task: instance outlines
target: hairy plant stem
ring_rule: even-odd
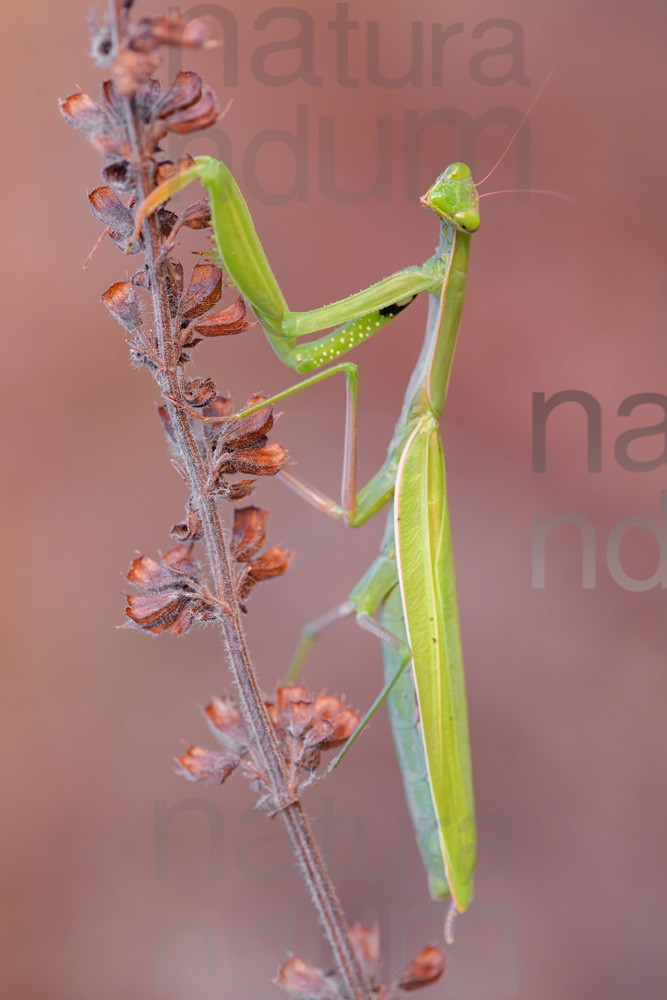
[[[339,973],[352,1000],[370,1000],[371,994],[358,962],[339,900],[300,802],[293,799],[285,763],[253,670],[239,615],[233,569],[215,498],[207,491],[205,468],[186,413],[170,400],[182,400],[182,375],[178,361],[181,351],[172,322],[164,266],[158,262],[160,246],[155,216],[145,221],[142,229],[161,364],[156,377],[165,398],[171,426],[201,521],[208,560],[218,599],[231,609],[222,618],[222,629],[243,716],[250,731],[272,789],[274,801],[284,819],[301,872],[310,892],[335,958]],[[136,193],[139,199],[145,198],[152,188],[152,162],[145,152],[141,129],[132,98],[125,100],[127,129],[139,179]],[[112,19],[117,6],[111,2]]]

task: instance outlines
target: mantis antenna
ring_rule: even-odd
[[[514,144],[519,132],[524,125],[547,85],[550,81],[554,74],[556,67],[555,65],[549,73],[541,85],[528,107],[521,121],[500,157],[492,168],[482,180],[476,183],[477,189],[488,180],[498,167]]]
[[[508,189],[484,193],[479,196],[480,199],[494,195],[499,195],[525,193],[552,196],[560,199],[568,203],[572,203],[572,198],[564,193],[556,190],[542,189],[532,189]]]

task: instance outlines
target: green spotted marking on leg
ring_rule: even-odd
[[[413,296],[403,302],[371,313],[343,326],[324,337],[303,345],[299,345],[294,351],[292,356],[297,371],[304,373],[334,361],[370,337],[387,324],[413,300]]]

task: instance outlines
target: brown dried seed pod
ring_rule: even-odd
[[[157,634],[173,627],[188,603],[188,596],[179,591],[156,594],[126,595],[127,603],[125,614],[135,626],[147,631]]]
[[[130,332],[134,332],[141,326],[140,305],[136,290],[131,281],[116,282],[102,294],[101,299],[103,303],[121,325]]]
[[[170,160],[164,160],[159,163],[156,169],[155,180],[155,185],[160,185],[166,181],[187,169],[195,165],[195,160],[189,155],[180,158],[176,163]]]
[[[182,392],[184,402],[193,407],[204,407],[216,396],[216,388],[215,384],[211,378],[196,378],[191,380],[187,380],[184,384]]]
[[[204,314],[219,300],[222,294],[222,270],[211,263],[198,263],[194,267],[188,288],[182,299],[180,308],[181,322],[186,323]]]
[[[273,426],[273,411],[271,406],[267,406],[248,416],[225,422],[219,425],[218,446],[225,449],[237,449],[255,444],[264,444],[266,436]],[[248,399],[242,409],[248,409],[264,401],[265,397],[256,393]]]
[[[202,523],[199,514],[194,505],[192,498],[190,498],[186,506],[186,516],[185,520],[173,526],[169,535],[181,542],[201,540],[202,535]]]
[[[84,92],[79,92],[60,102],[60,111],[68,122],[74,127],[90,134],[103,133],[109,128],[109,119],[104,110]]]
[[[357,922],[350,930],[350,936],[358,961],[370,985],[374,987],[378,985],[380,970],[380,945],[379,926],[375,924],[367,926]]]
[[[160,235],[162,238],[166,238],[174,228],[178,220],[178,214],[162,207],[156,212],[155,217],[157,221]]]
[[[154,116],[156,107],[159,101],[161,93],[161,89],[159,81],[152,79],[148,79],[142,85],[136,93],[134,103],[139,120],[148,125]]]
[[[422,950],[419,955],[400,972],[396,979],[396,985],[401,989],[407,992],[426,986],[437,981],[442,975],[445,969],[445,959],[443,953],[436,947],[429,945]]]
[[[196,103],[201,97],[203,80],[196,72],[182,71],[177,74],[171,87],[161,99],[155,110],[156,116],[162,118],[170,115],[176,111],[181,111]]]
[[[119,51],[116,58],[111,67],[111,74],[118,91],[124,97],[133,97],[151,76],[159,65],[159,59],[146,53],[134,51],[128,48],[124,48]]]
[[[208,196],[205,196],[199,201],[190,206],[181,214],[179,222],[181,226],[185,226],[194,230],[205,228],[209,226],[211,222],[211,211]]]
[[[123,193],[128,193],[135,190],[137,179],[136,171],[130,161],[125,158],[122,158],[106,165],[101,172],[103,180],[118,192]],[[100,151],[108,155],[105,149]]]
[[[248,562],[259,550],[265,544],[266,534],[266,528],[269,516],[268,512],[251,505],[241,508],[237,508],[234,513],[234,520],[232,536],[230,547],[237,562]]]
[[[190,132],[208,127],[216,121],[219,116],[215,96],[210,88],[205,88],[199,100],[190,107],[172,114],[164,120],[169,131],[179,134],[186,134]]]
[[[164,262],[163,269],[166,283],[170,309],[170,314],[173,319],[177,315],[183,290],[184,278],[184,272],[183,267],[180,261],[169,258]]]
[[[121,250],[125,251],[129,247],[134,227],[133,215],[110,186],[102,186],[95,189],[88,195],[93,215],[96,219],[108,228],[110,238]]]
[[[128,581],[143,592],[138,595],[127,595],[126,615],[132,625],[149,632],[160,633],[169,629],[178,636],[185,634],[195,622],[211,620],[226,611],[203,589],[199,579],[199,567],[191,555],[192,545],[181,544],[168,551],[159,562],[145,556],[140,556],[133,560],[127,576]]]
[[[224,696],[222,697],[213,697],[210,703],[204,710],[204,715],[209,727],[224,744],[240,751],[248,745],[249,741],[247,730],[237,705],[231,698]]]
[[[201,337],[213,337],[234,335],[245,331],[254,325],[246,321],[247,309],[244,299],[240,297],[230,306],[216,313],[203,316],[194,323],[194,331]]]
[[[237,473],[261,476],[272,476],[277,474],[287,461],[288,457],[286,452],[280,443],[274,442],[238,450],[224,451],[216,465],[216,475]],[[266,439],[259,438],[260,442]]]
[[[201,48],[209,38],[209,30],[206,18],[201,16],[188,21],[180,11],[172,11],[164,15],[145,15],[132,24],[129,36],[129,44],[138,51],[150,51],[160,46],[171,45],[189,48]]]
[[[283,575],[287,571],[292,554],[278,546],[275,546],[264,554],[255,558],[246,564],[244,569],[237,582],[237,591],[240,608],[245,611],[245,602],[250,593],[257,583]]]
[[[229,416],[232,412],[233,400],[229,397],[225,397],[218,395],[210,402],[204,413],[205,416],[215,418],[224,417]],[[212,430],[216,429],[220,426],[214,424],[207,425],[207,429]]]
[[[180,757],[178,762],[186,776],[191,780],[217,783],[222,784],[233,772],[240,762],[241,758],[237,755],[227,752],[211,751],[195,746],[190,746],[186,753]]]
[[[139,588],[152,593],[158,593],[166,589],[183,588],[191,588],[199,583],[199,566],[191,556],[192,545],[180,544],[167,552],[159,562],[143,554],[133,560],[127,575],[128,581]]]
[[[281,966],[275,982],[293,997],[309,1000],[341,1000],[342,994],[336,989],[337,977],[315,966],[308,966],[298,956],[294,956]]]
[[[227,501],[233,503],[247,498],[252,494],[255,484],[255,480],[243,480],[232,483],[223,479],[218,482],[212,492]]]

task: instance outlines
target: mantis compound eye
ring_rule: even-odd
[[[453,222],[455,226],[464,232],[471,233],[477,231],[480,225],[480,218],[478,213],[473,210],[465,210],[456,213],[453,217]]]
[[[460,162],[454,162],[447,167],[442,176],[448,179],[455,180],[465,180],[471,177],[471,171],[467,164]]]

